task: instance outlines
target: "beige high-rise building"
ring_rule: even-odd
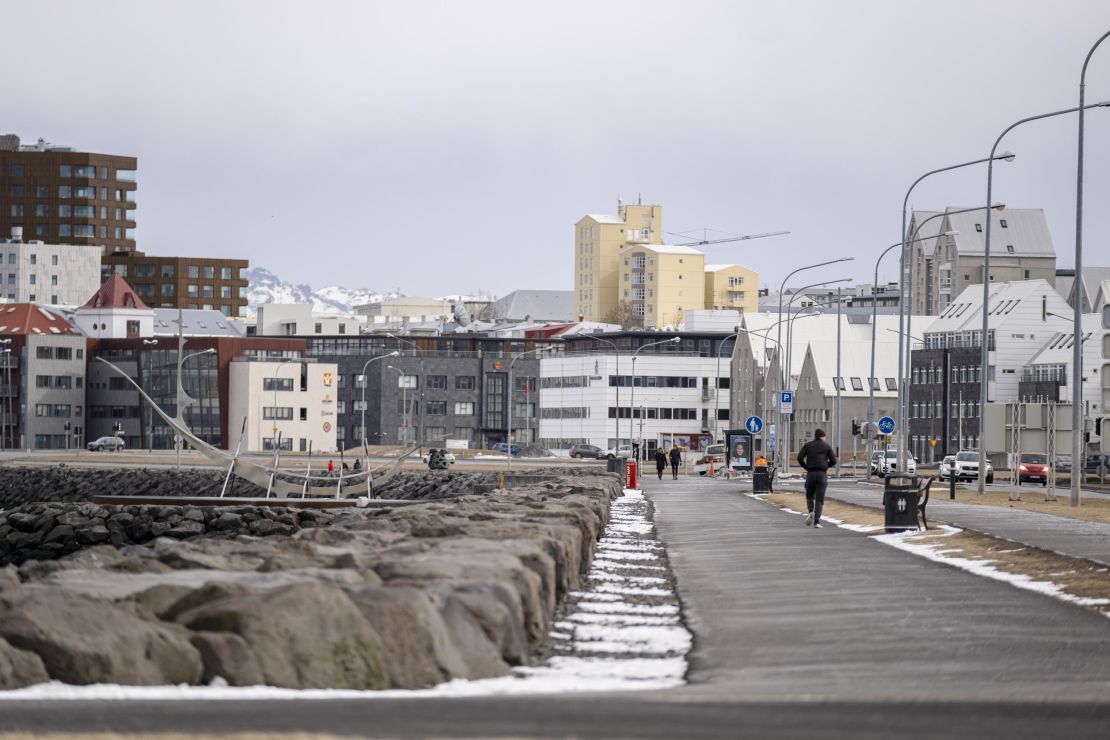
[[[574,307],[576,315],[590,321],[621,320],[619,308],[626,306],[633,320],[648,328],[674,325],[682,322],[685,311],[692,309],[728,309],[755,312],[758,304],[758,273],[738,265],[705,265],[704,253],[689,246],[662,244],[662,207],[658,205],[622,205],[616,215],[587,214],[576,223]]]
[[[757,311],[759,286],[758,273],[742,266],[734,265],[706,265],[705,270],[705,284],[704,293],[706,309],[730,309],[750,313]]]
[[[588,320],[599,321],[616,308],[620,300],[620,281],[621,253],[625,247],[643,244],[662,244],[662,207],[658,205],[630,205],[620,204],[617,215],[588,214],[576,223],[574,302],[576,315]]]
[[[686,310],[703,308],[705,303],[704,253],[685,245],[628,245],[623,251],[620,260],[620,301],[630,303],[634,318],[642,319],[645,329],[674,325],[682,322]]]

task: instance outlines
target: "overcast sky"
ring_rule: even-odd
[[[829,276],[869,280],[877,252],[899,239],[902,197],[911,182],[928,169],[986,156],[997,134],[1020,117],[1077,105],[1079,68],[1089,47],[1110,25],[1107,0],[991,0],[748,2],[327,2],[65,2],[0,0],[5,27],[0,131],[139,159],[138,246],[149,253],[236,256],[269,268],[288,280],[429,295],[486,290],[500,296],[516,288],[570,289],[573,275],[573,224],[585,213],[614,212],[618,198],[663,204],[666,232],[714,229],[742,235],[788,229],[788,236],[709,248],[708,261],[744,263],[775,288],[791,266],[851,254],[857,261]],[[1019,158],[997,168],[995,195],[1010,206],[1045,208],[1061,266],[1074,264],[1075,118],[1071,116],[1023,127],[1005,141]],[[1110,265],[1110,108],[1088,115],[1085,263]],[[916,190],[912,205],[928,209],[985,202],[985,169],[936,176]],[[1096,55],[1088,75],[1088,100],[1110,99],[1110,42]]]

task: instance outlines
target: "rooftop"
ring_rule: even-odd
[[[0,306],[0,335],[29,335],[33,334],[42,335],[74,335],[79,333],[63,317],[33,303],[20,303]]]

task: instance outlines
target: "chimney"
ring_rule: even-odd
[[[11,240],[18,243],[22,242],[23,234],[23,226],[11,226]]]

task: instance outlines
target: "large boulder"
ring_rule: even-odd
[[[243,639],[256,659],[266,684],[290,688],[334,688],[373,689],[388,688],[389,680],[382,662],[382,641],[374,629],[348,597],[337,587],[316,582],[309,582],[221,599],[180,614],[177,621],[196,631],[234,633]]]
[[[202,657],[204,668],[202,679],[206,684],[217,678],[223,678],[229,685],[242,686],[260,685],[265,683],[264,674],[253,651],[244,639],[236,634],[228,632],[195,632],[190,639]]]
[[[417,588],[370,585],[348,588],[348,595],[378,633],[386,637],[382,647],[386,670],[393,686],[405,688],[415,688],[429,686],[454,678],[472,678],[472,672],[452,640],[441,614],[426,592]]]
[[[34,653],[16,648],[0,637],[0,690],[9,690],[47,681],[49,677],[41,659]]]
[[[194,683],[199,680],[202,670],[200,655],[178,629],[141,619],[113,605],[57,589],[34,591],[13,604],[10,610],[0,615],[0,636],[17,648],[37,653],[50,677],[70,684],[113,683],[144,685]]]

